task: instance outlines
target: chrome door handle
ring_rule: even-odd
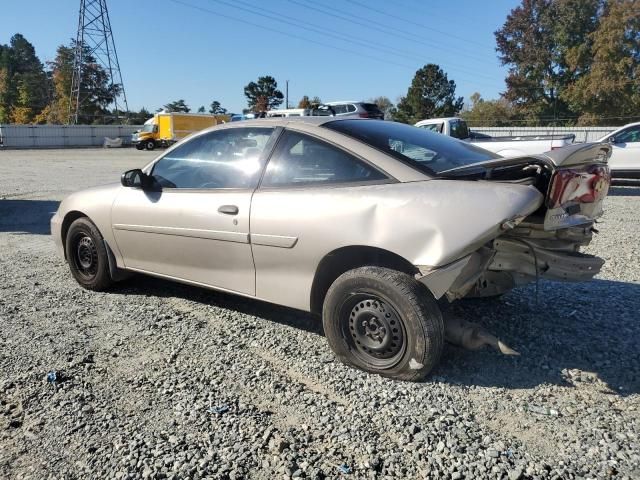
[[[238,207],[234,205],[223,205],[218,208],[218,212],[223,214],[232,215],[237,215],[239,211]]]

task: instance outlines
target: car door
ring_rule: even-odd
[[[609,162],[610,168],[615,172],[640,172],[640,125],[636,125],[628,128],[616,134],[612,143],[612,153]]]
[[[262,171],[265,156],[272,143],[273,128],[227,128],[198,135],[170,150],[153,165],[150,171],[153,187],[145,189],[132,187],[122,189],[115,200],[112,210],[112,229],[126,268],[188,281],[250,295],[255,295],[255,273],[249,240],[249,214],[251,197]]]
[[[251,239],[256,271],[256,296],[275,303],[302,309],[309,309],[309,294],[315,270],[321,258],[328,252],[324,251],[326,246],[339,247],[346,241],[345,229],[360,228],[356,223],[375,214],[376,207],[374,198],[381,184],[395,181],[368,162],[332,144],[313,136],[294,130],[285,130],[281,136],[268,164],[259,188],[254,193],[251,210]],[[364,223],[358,231],[363,232],[369,227]]]

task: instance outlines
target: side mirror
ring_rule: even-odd
[[[617,143],[616,138],[615,136],[612,136],[608,138],[608,142],[612,144],[613,144]]]
[[[158,133],[158,125],[154,125],[153,129],[153,133]]]
[[[150,183],[150,178],[140,169],[133,169],[123,173],[121,177],[121,184],[126,187],[132,187],[147,188]]]

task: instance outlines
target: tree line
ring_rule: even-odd
[[[22,34],[15,34],[7,45],[0,44],[0,123],[37,124],[46,123],[59,124],[68,122],[74,54],[76,48],[75,41],[58,47],[54,60],[43,64],[36,55],[33,45]],[[105,123],[103,119],[118,118],[118,112],[111,112],[108,107],[120,92],[120,86],[111,84],[108,73],[98,64],[88,48],[83,47],[86,62],[80,83],[80,94],[83,101],[83,113],[79,123]]]
[[[379,106],[387,119],[408,123],[431,117],[460,115],[476,126],[500,126],[509,124],[536,125],[552,123],[559,125],[613,125],[627,123],[640,117],[640,0],[522,0],[521,4],[510,12],[501,28],[494,33],[499,61],[508,68],[504,90],[498,99],[484,100],[478,92],[471,95],[467,104],[456,93],[456,84],[439,65],[426,64],[416,72],[406,94],[393,103],[388,97],[381,96],[370,100]],[[0,45],[0,123],[68,123],[75,41],[59,46],[54,60],[43,64],[36,55],[34,47],[20,34],[15,34],[7,45]],[[80,86],[83,103],[79,123],[112,123],[122,121],[123,114],[109,109],[122,86],[111,84],[107,73],[95,60],[90,51],[84,50],[85,61]],[[274,77],[265,75],[243,87],[248,106],[243,112],[263,112],[281,106],[285,99]],[[228,112],[216,99],[206,109],[204,105],[197,109],[198,113],[224,114]],[[181,99],[166,104],[159,110],[189,112],[191,108]],[[152,115],[144,108],[137,112],[128,112],[127,119],[130,123],[142,123]],[[320,98],[306,95],[297,104],[298,108],[310,108],[321,103]]]

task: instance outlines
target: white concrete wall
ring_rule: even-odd
[[[140,129],[142,125],[0,125],[0,138],[5,148],[53,148],[102,146],[105,137],[122,139],[123,145],[131,145],[131,134]]]

